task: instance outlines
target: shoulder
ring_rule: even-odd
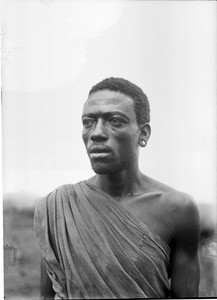
[[[189,195],[185,193],[181,193],[180,198],[179,197],[175,204],[176,208],[176,213],[173,218],[173,222],[175,234],[176,242],[180,244],[193,245],[198,243],[199,241],[200,229],[200,224],[199,211],[195,201],[192,196]]]
[[[74,197],[74,185],[72,184],[66,184],[58,187],[54,190],[45,196],[40,199],[39,200],[35,207],[34,212],[34,227],[36,231],[37,232],[41,232],[42,228],[47,228],[48,224],[53,224],[54,219],[55,220],[62,215],[64,211],[68,210],[69,208],[70,203]]]
[[[161,194],[164,204],[170,206],[171,209],[174,209],[174,213],[178,208],[179,212],[181,210],[187,211],[192,209],[197,208],[196,203],[192,196],[187,193],[178,190],[167,185],[152,178],[145,176],[145,179],[147,187],[148,192],[158,192]]]
[[[177,190],[167,185],[148,177],[147,176],[147,181],[148,181],[152,191],[159,192],[161,196],[160,198],[161,204],[161,208],[163,215],[163,217],[167,219],[167,222],[172,231],[172,234],[176,239],[181,240],[185,238],[191,238],[194,236],[193,240],[198,239],[199,231],[200,227],[199,214],[198,208],[196,202],[192,196],[187,193]]]
[[[52,207],[61,202],[69,196],[67,195],[74,193],[74,184],[65,184],[58,187],[45,196],[41,198],[40,198],[35,207],[35,215],[38,213],[42,212],[44,213],[46,209],[52,209]]]
[[[193,197],[186,193],[178,191],[172,191],[168,193],[168,198],[166,192],[164,197],[168,199],[165,202],[169,212],[170,218],[170,223],[173,229],[173,235],[175,243],[181,245],[189,246],[198,244],[199,240],[200,230],[200,224],[199,211],[196,203]]]

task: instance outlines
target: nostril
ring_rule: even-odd
[[[106,135],[104,134],[92,134],[90,137],[91,140],[94,141],[104,141],[108,139]]]

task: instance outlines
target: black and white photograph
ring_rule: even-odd
[[[217,298],[217,240],[216,225],[217,221],[216,200],[217,191],[216,156],[216,84],[217,22],[215,1],[77,0],[5,0],[3,4],[1,37],[2,137],[2,158],[3,268],[4,300],[66,299],[207,298]]]

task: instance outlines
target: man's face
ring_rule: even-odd
[[[82,135],[93,170],[98,174],[109,174],[127,169],[135,163],[137,163],[138,157],[138,143],[141,132],[137,122],[132,99],[124,94],[117,92],[104,90],[102,91],[98,91],[92,94],[84,105],[82,118],[83,126],[83,131]]]

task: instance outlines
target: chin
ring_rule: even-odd
[[[110,174],[112,170],[112,167],[110,166],[106,166],[95,164],[93,165],[92,166],[93,171],[97,174]]]
[[[99,164],[92,164],[92,168],[95,173],[101,175],[105,175],[110,174],[117,173],[123,170],[124,170],[125,163],[121,162],[123,163],[117,164],[105,164],[107,165]]]

